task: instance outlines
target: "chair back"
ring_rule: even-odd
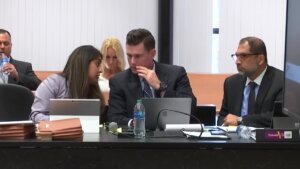
[[[12,121],[27,120],[29,119],[29,115],[31,111],[31,107],[33,103],[34,99],[34,95],[33,95],[32,91],[25,87],[19,85],[13,84],[0,84],[0,121]]]
[[[196,111],[192,114],[197,117],[201,122],[202,123],[207,126],[213,126],[215,125],[216,117],[216,106],[213,104],[201,104],[196,106]],[[191,117],[190,119],[190,123],[199,123],[199,122],[195,120],[195,119]]]

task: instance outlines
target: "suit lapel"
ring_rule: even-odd
[[[256,100],[255,107],[255,112],[260,112],[261,107],[264,99],[270,88],[272,84],[273,74],[273,72],[270,67],[268,67],[264,76],[262,80],[261,85],[259,88],[259,89]]]
[[[157,75],[159,80],[164,82],[168,84],[168,80],[167,77],[162,69],[164,69],[160,66],[162,65],[154,61],[155,65],[155,69],[156,75]],[[160,96],[160,92],[159,90],[155,90],[155,97],[162,97]]]
[[[138,76],[137,75],[132,73],[130,69],[128,71],[129,82],[128,80],[128,87],[133,98],[143,98],[143,94],[141,84]]]
[[[237,97],[233,97],[237,100],[236,101],[232,103],[238,103],[233,107],[235,107],[235,111],[240,113],[241,111],[243,100],[244,95],[244,91],[246,80],[246,76],[241,76],[241,77],[236,85],[236,89],[235,86],[233,89],[236,94]]]

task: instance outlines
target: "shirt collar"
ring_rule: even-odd
[[[11,56],[7,56],[8,60],[9,63],[11,59]]]
[[[259,87],[265,74],[268,66],[266,66],[266,67],[262,73],[255,79],[252,81],[255,82]],[[249,79],[249,77],[247,77],[246,84],[245,83],[246,86],[253,80]]]

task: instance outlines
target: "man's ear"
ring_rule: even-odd
[[[264,54],[263,56],[263,54],[259,54],[258,56],[259,58],[259,62],[258,60],[259,65],[261,65],[267,62],[266,61]]]
[[[156,49],[154,48],[150,50],[150,53],[153,58],[155,57],[156,53]]]

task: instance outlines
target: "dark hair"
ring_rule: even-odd
[[[266,64],[268,62],[267,59],[267,52],[265,44],[260,38],[254,37],[245,37],[240,40],[239,44],[244,44],[242,43],[248,42],[248,43],[250,47],[250,52],[254,54],[263,54],[265,56],[265,60]]]
[[[138,29],[134,29],[128,32],[126,39],[126,44],[131,45],[137,45],[143,42],[144,46],[147,51],[151,51],[150,50],[155,48],[155,40],[153,36],[150,31],[149,31],[145,29],[140,28]]]
[[[92,84],[88,82],[89,63],[94,60],[97,59],[102,60],[102,55],[99,50],[94,47],[90,45],[85,45],[87,46],[81,46],[77,48],[73,51],[69,57],[64,69],[61,75],[65,77],[66,79],[66,84],[69,91],[69,97],[72,98],[97,98],[101,100],[101,110],[105,109],[104,108],[104,98],[99,87],[99,83]]]
[[[2,34],[7,33],[11,39],[11,35],[10,32],[4,29],[0,29],[0,34]]]

